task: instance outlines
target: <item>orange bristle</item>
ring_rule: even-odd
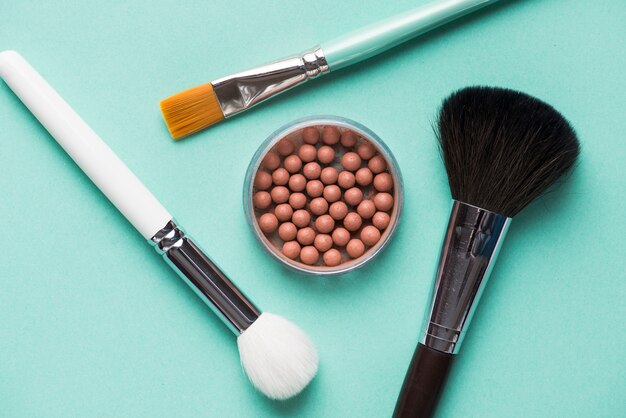
[[[223,120],[224,116],[211,84],[207,83],[184,91],[161,101],[160,105],[162,113],[171,135],[176,140],[187,136]]]

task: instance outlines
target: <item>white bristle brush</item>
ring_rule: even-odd
[[[22,56],[13,51],[0,52],[0,76],[69,155],[128,220],[163,256],[168,263],[214,311],[238,337],[237,342],[243,369],[255,387],[271,399],[287,399],[301,392],[317,373],[318,359],[316,349],[306,334],[294,324],[279,316],[259,311],[173,221],[169,213],[143,184],[100,138]]]

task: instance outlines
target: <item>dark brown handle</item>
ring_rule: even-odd
[[[454,355],[441,352],[427,347],[420,343],[417,347],[410,364],[393,414],[393,418],[428,418],[433,416],[439,398],[444,386]]]

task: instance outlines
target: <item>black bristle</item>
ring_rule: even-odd
[[[575,164],[580,151],[579,142],[573,129],[563,116],[548,104],[528,95],[514,90],[486,87],[468,87],[454,93],[444,100],[440,111],[437,134],[447,173],[453,199],[512,217],[540,195]]]

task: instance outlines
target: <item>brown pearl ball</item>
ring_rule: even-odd
[[[313,198],[319,197],[322,196],[324,190],[324,186],[321,181],[317,180],[312,180],[307,183],[306,187],[306,191],[309,196]]]
[[[378,191],[382,192],[386,192],[390,191],[393,187],[393,179],[389,173],[384,172],[384,173],[377,174],[374,178],[373,185],[374,183],[374,188]]]
[[[277,168],[272,174],[272,179],[274,184],[276,185],[283,186],[287,184],[289,180],[290,175],[288,171],[284,168]]]
[[[323,254],[323,260],[326,265],[330,267],[338,266],[341,262],[341,253],[336,249],[330,249]]]
[[[390,217],[388,213],[382,212],[378,211],[380,212],[376,212],[372,218],[372,224],[377,228],[382,231],[387,228],[390,222]]]
[[[262,161],[262,166],[268,170],[272,171],[279,167],[281,162],[280,157],[276,154],[272,152],[268,152]]]
[[[347,130],[342,133],[341,138],[341,143],[344,147],[349,148],[354,147],[357,141],[357,136],[353,131]]]
[[[266,214],[261,215],[259,219],[259,226],[262,231],[267,234],[274,232],[278,226],[278,220],[274,214],[268,213],[264,213]]]
[[[254,187],[258,189],[259,190],[266,190],[270,188],[272,184],[272,175],[264,171],[259,171],[256,176],[254,182]]]
[[[303,263],[308,265],[312,265],[316,263],[318,261],[319,257],[319,253],[317,249],[313,246],[306,246],[304,247],[303,247],[300,253],[300,258]]]
[[[346,250],[349,255],[353,258],[357,258],[364,254],[364,250],[365,252],[365,247],[362,241],[358,239],[351,239],[348,243],[346,247]]]
[[[323,195],[323,197],[330,203],[332,203],[338,201],[341,197],[341,192],[340,188],[336,185],[329,185],[324,188]]]
[[[364,160],[368,160],[374,156],[376,152],[375,147],[374,149],[373,145],[368,142],[364,142],[358,146],[357,151],[358,155]]]
[[[313,145],[317,143],[319,141],[320,135],[319,131],[317,127],[305,127],[302,132],[303,140],[306,144],[310,144]]]
[[[327,145],[334,145],[338,143],[340,139],[340,135],[341,135],[338,128],[334,126],[324,126],[323,130],[322,131],[322,138],[323,142]]]
[[[331,232],[335,226],[335,222],[333,218],[329,215],[322,215],[317,218],[315,222],[315,226],[317,230],[321,233],[325,234]]]
[[[289,155],[293,153],[295,149],[295,147],[294,143],[290,140],[285,138],[278,143],[276,147],[277,150],[280,155],[285,156]]]
[[[362,218],[355,212],[351,212],[347,214],[343,220],[343,224],[345,229],[352,232],[356,231],[361,227],[362,223]]]
[[[349,242],[350,238],[350,232],[344,228],[340,227],[334,230],[332,234],[332,237],[334,244],[340,247],[344,246]]]
[[[344,169],[350,171],[357,171],[361,164],[361,157],[357,153],[353,152],[346,152],[341,159],[341,163]]]
[[[320,147],[318,151],[317,152],[317,158],[320,163],[327,164],[331,163],[334,159],[335,155],[335,152],[333,148],[329,146],[325,145],[321,147]]]
[[[331,184],[335,184],[338,178],[338,174],[337,170],[333,167],[325,167],[321,172],[320,176],[320,180],[326,185]]]
[[[310,162],[306,164],[305,164],[303,168],[303,173],[306,178],[311,180],[312,179],[318,179],[321,173],[321,168],[319,164],[315,162]]]
[[[294,193],[290,195],[288,199],[289,203],[293,209],[301,209],[305,207],[307,202],[307,200],[306,196],[302,193]]]
[[[299,171],[302,167],[302,160],[296,155],[290,155],[284,159],[284,166],[289,173],[295,173]]]
[[[329,208],[329,213],[332,218],[336,220],[340,220],[344,218],[348,212],[348,208],[346,204],[342,201],[338,201],[331,204]]]
[[[329,250],[332,246],[333,245],[333,241],[331,236],[327,234],[319,234],[315,237],[314,242],[314,246],[321,252],[325,252]]]
[[[371,171],[367,168],[363,167],[363,168],[358,169],[356,173],[355,174],[355,179],[357,183],[361,186],[365,186],[370,185],[373,179],[373,175]]]
[[[283,244],[282,251],[285,256],[290,259],[296,259],[300,253],[301,248],[298,242],[294,241],[289,241],[291,242],[286,242]]]
[[[297,240],[300,244],[305,245],[309,245],[313,243],[315,238],[316,234],[313,228],[309,227],[305,227],[297,231]]]
[[[349,204],[353,206],[356,206],[362,201],[363,197],[363,193],[360,188],[355,187],[348,189],[344,194],[344,200]]]
[[[274,213],[278,220],[282,222],[286,222],[286,221],[290,220],[293,214],[293,209],[288,203],[284,203],[276,206],[274,210]]]
[[[278,229],[278,234],[280,238],[284,241],[291,241],[295,239],[297,235],[297,229],[296,227],[293,223],[289,222],[285,222],[280,225]]]
[[[289,200],[290,196],[289,190],[286,187],[282,186],[277,186],[272,189],[270,195],[271,193],[272,200],[277,204],[285,203]]]
[[[269,193],[265,191],[260,191],[255,194],[253,198],[253,202],[255,207],[259,209],[266,209],[271,205],[272,201],[272,197],[271,197],[270,193]]]
[[[348,260],[362,257],[367,249],[380,243],[384,233],[391,223],[391,212],[395,205],[394,194],[395,183],[387,161],[373,144],[353,131],[330,125],[305,127],[297,136],[291,135],[282,138],[264,157],[254,179],[253,205],[259,214],[257,221],[260,229],[273,240],[280,240],[283,255],[292,260],[298,260],[305,264],[335,267]]]
[[[338,174],[338,178],[337,183],[338,181],[339,186],[345,189],[348,189],[354,186],[356,181],[355,176],[352,172],[347,171],[343,171]]]
[[[374,197],[374,202],[377,209],[381,211],[388,211],[392,208],[394,203],[393,198],[390,193],[381,192],[383,193],[377,193]]]
[[[377,174],[382,173],[387,167],[387,165],[385,159],[380,155],[376,155],[370,159],[368,163],[368,168],[373,172],[371,173]]]
[[[373,201],[369,200],[364,200],[357,206],[357,211],[360,216],[365,219],[370,219],[376,212],[376,207]]]
[[[294,212],[292,216],[292,221],[298,228],[302,228],[306,227],[310,224],[311,218],[311,216],[309,212],[303,209],[299,209]]]
[[[305,190],[307,182],[306,178],[301,174],[293,174],[289,179],[288,184],[290,189],[295,192],[300,192],[304,190]]]
[[[381,234],[379,230],[375,226],[369,225],[361,229],[360,238],[363,243],[369,246],[373,246],[375,244],[380,240]]]
[[[309,205],[309,208],[312,213],[319,216],[319,215],[323,215],[328,210],[329,206],[328,202],[322,197],[319,197],[312,199]]]
[[[302,162],[309,162],[314,161],[317,155],[317,152],[316,148],[312,145],[308,144],[304,144],[299,148],[298,153],[298,155]]]

